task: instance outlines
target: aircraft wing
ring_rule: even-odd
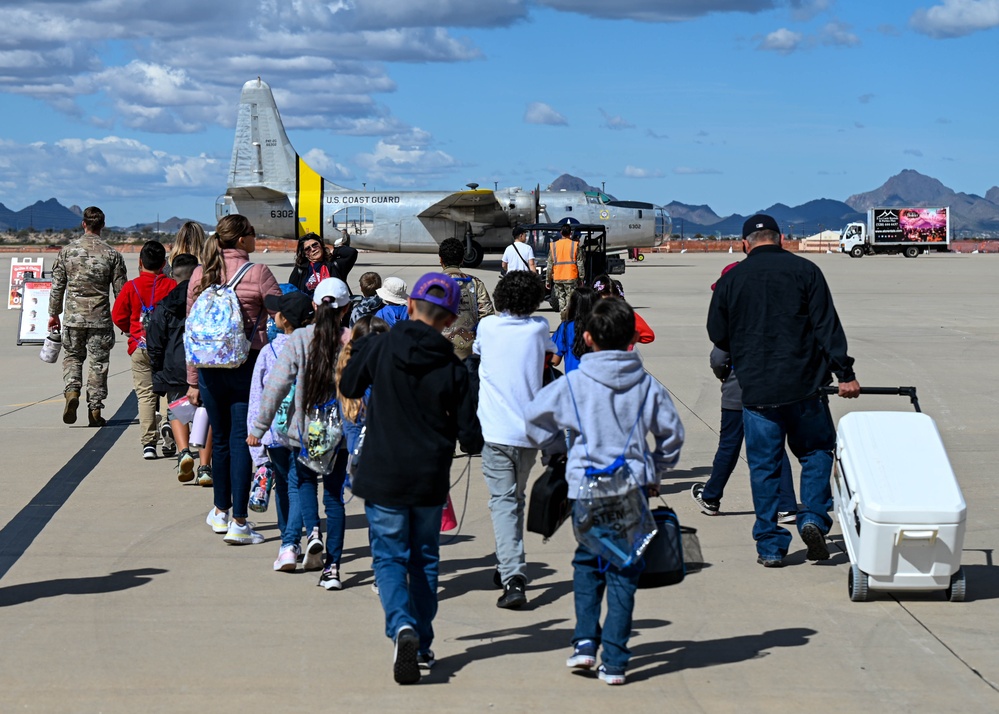
[[[508,225],[509,221],[507,216],[492,190],[482,189],[460,191],[452,193],[420,212],[417,217],[423,220],[448,220],[462,223],[487,224],[498,226]]]

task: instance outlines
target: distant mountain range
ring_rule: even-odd
[[[851,196],[844,202],[828,199],[818,199],[793,207],[779,203],[762,210],[776,219],[784,231],[795,236],[811,235],[823,230],[839,230],[849,222],[866,220],[866,210],[879,206],[949,206],[951,210],[951,226],[954,237],[969,235],[999,237],[999,186],[992,187],[984,196],[955,192],[937,180],[913,170],[906,169],[889,179],[880,188]],[[685,237],[692,237],[699,233],[705,236],[721,235],[726,236],[739,235],[745,219],[751,214],[720,217],[708,205],[689,205],[674,201],[666,206],[672,217],[674,234],[682,232]]]
[[[953,237],[972,236],[999,238],[999,186],[991,187],[984,196],[955,192],[934,178],[906,168],[875,190],[850,196],[845,202],[825,198],[813,200],[795,207],[777,203],[761,211],[774,217],[786,233],[795,236],[811,235],[823,230],[838,230],[851,221],[865,220],[867,209],[878,206],[950,206]],[[67,208],[52,197],[15,212],[0,203],[0,231],[15,231],[25,228],[33,228],[38,231],[72,229],[80,225],[82,211],[77,205]],[[674,201],[665,206],[673,218],[673,231],[690,238],[698,234],[705,236],[728,236],[739,235],[745,219],[754,212],[720,217],[707,205],[690,205]],[[173,217],[164,221],[138,224],[113,230],[128,232],[141,232],[144,228],[174,234],[188,219]],[[580,178],[564,173],[548,186],[546,190],[589,191],[599,190]],[[201,223],[207,231],[215,227]]]
[[[46,201],[39,201],[19,211],[13,211],[0,202],[0,230],[15,231],[25,228],[33,228],[37,230],[51,229],[55,230],[72,229],[80,226],[82,218],[82,209],[77,205],[67,208],[59,203],[54,197]]]
[[[32,229],[36,231],[73,229],[80,228],[83,210],[77,205],[66,208],[56,198],[51,198],[46,201],[39,201],[19,211],[13,211],[0,202],[0,231],[10,231],[14,232],[24,229]],[[172,217],[164,221],[148,223],[141,223],[126,227],[109,227],[116,232],[140,232],[145,229],[156,230],[165,233],[176,233],[182,225],[192,219]],[[206,231],[214,230],[214,226],[200,223]]]

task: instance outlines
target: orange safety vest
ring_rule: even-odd
[[[577,257],[578,243],[568,238],[561,238],[554,244],[555,260],[553,267],[553,280],[558,281],[562,281],[577,280],[579,276],[578,268],[576,263]]]

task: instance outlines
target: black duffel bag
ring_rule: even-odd
[[[545,470],[532,487],[529,501],[526,527],[528,531],[542,535],[546,540],[552,536],[571,513],[566,476],[566,468],[567,458],[565,454],[556,454],[551,457]]]
[[[696,529],[681,527],[675,512],[669,506],[652,509],[652,515],[658,530],[643,556],[646,565],[638,581],[638,588],[656,588],[679,583],[684,579],[686,572],[682,532],[684,529],[696,537]]]

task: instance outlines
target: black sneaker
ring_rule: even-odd
[[[504,586],[504,591],[497,602],[497,607],[505,609],[518,609],[527,603],[526,592],[526,581],[524,577],[519,575],[514,575]]]
[[[498,566],[494,569],[493,578],[493,582],[494,586],[498,589],[503,589],[503,584],[500,572]]]
[[[806,559],[814,561],[820,561],[829,559],[830,555],[824,536],[817,525],[813,523],[807,523],[802,527],[800,535],[807,547]]]
[[[782,559],[778,558],[765,558],[762,556],[758,556],[757,563],[762,565],[766,568],[781,568],[784,564]]]
[[[419,638],[413,627],[406,625],[398,630],[395,639],[395,647],[393,669],[395,681],[400,684],[410,684],[419,682],[421,675],[418,659]]]
[[[163,443],[161,449],[162,455],[165,457],[171,457],[176,455],[177,451],[177,446],[173,436],[172,429],[169,422],[163,422],[160,427],[160,432]]]
[[[417,661],[419,669],[423,671],[430,671],[436,663],[435,655],[431,649],[424,652],[419,652],[417,656]]]
[[[701,497],[706,484],[702,483],[694,483],[691,489],[691,495],[693,499],[698,505],[703,513],[710,516],[717,515],[720,511],[720,501],[716,500],[707,500]]]
[[[143,447],[143,458],[147,460],[152,460],[157,458],[157,453],[155,444],[148,444]]]

